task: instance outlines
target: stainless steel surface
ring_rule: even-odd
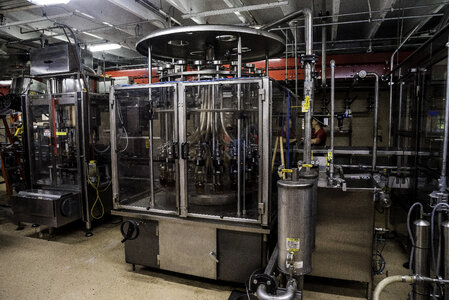
[[[206,54],[206,46],[211,43],[215,45],[214,50],[214,60],[230,61],[232,56],[236,56],[237,39],[230,41],[224,41],[217,39],[217,36],[229,35],[235,37],[240,36],[242,40],[242,46],[251,49],[250,51],[245,53],[242,58],[245,61],[257,61],[265,58],[266,53],[271,57],[282,52],[284,48],[284,42],[282,38],[275,34],[260,30],[250,28],[225,25],[199,25],[193,26],[174,27],[167,29],[155,31],[139,41],[136,46],[137,51],[144,55],[148,55],[148,46],[152,44],[152,54],[153,58],[166,60],[174,58],[189,61],[204,59]],[[197,55],[191,53],[201,53],[203,54]]]
[[[416,220],[413,224],[414,237],[415,243],[414,256],[413,269],[414,273],[423,276],[430,276],[430,264],[429,259],[431,254],[430,251],[430,223],[425,220]],[[422,300],[429,299],[430,293],[430,288],[429,283],[416,283],[413,290],[414,292],[414,299]]]
[[[316,248],[313,254],[313,267],[312,276],[331,278],[370,283],[372,279],[372,261],[374,226],[374,211],[373,191],[368,189],[373,186],[372,182],[364,181],[357,185],[359,187],[365,186],[366,190],[362,189],[344,192],[340,189],[328,188],[318,188],[318,205],[316,239]],[[355,183],[349,182],[348,186],[357,186]]]
[[[312,250],[315,250],[316,242],[316,222],[317,218],[318,200],[317,194],[318,186],[318,173],[316,172],[313,169],[308,172],[308,176],[304,177],[299,174],[298,182],[308,184],[312,184],[312,223],[311,232],[312,246]]]
[[[44,48],[39,48],[31,50],[30,55],[31,55],[30,74],[34,76],[43,75],[67,73],[74,72],[79,70],[79,64],[68,42],[56,45],[48,46]],[[89,51],[85,50],[82,53],[81,63],[90,67],[92,66],[92,55]]]
[[[53,190],[33,189],[19,192],[16,196],[12,197],[12,206],[14,213],[13,219],[18,222],[25,222],[58,228],[72,222],[80,218],[81,214],[80,194],[76,192]]]
[[[197,276],[213,279],[217,279],[217,261],[211,258],[210,253],[212,252],[217,253],[216,247],[217,243],[216,229],[203,226],[200,224],[180,224],[167,221],[159,221],[159,251],[160,265],[161,269]]]
[[[445,280],[449,280],[449,221],[444,221],[441,226],[443,251],[443,258],[442,262],[443,266],[443,271],[442,275]],[[445,300],[449,300],[449,285],[445,285]]]
[[[312,272],[312,233],[313,221],[312,217],[313,211],[313,185],[299,182],[283,180],[279,180],[277,184],[278,186],[278,246],[279,250],[278,261],[278,268],[285,274],[290,274],[290,270],[295,275],[304,275]],[[291,259],[287,259],[289,255],[292,255]]]

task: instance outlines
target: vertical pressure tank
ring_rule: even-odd
[[[278,262],[278,266],[281,272],[288,274],[292,271],[293,275],[304,275],[312,272],[312,256],[313,212],[313,184],[302,181],[288,180],[279,180],[277,184],[278,186],[278,245],[279,251]]]
[[[430,253],[430,224],[428,221],[420,219],[413,222],[415,243],[414,264],[413,268],[415,273],[424,276],[430,276],[430,266],[429,261]],[[413,291],[415,300],[425,300],[429,299],[430,295],[430,287],[428,283],[419,283],[414,285]]]
[[[443,245],[443,271],[442,273],[444,277],[444,279],[449,280],[449,221],[446,221],[441,224],[442,239]],[[449,285],[445,285],[445,300],[449,300]]]

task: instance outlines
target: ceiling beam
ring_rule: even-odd
[[[338,16],[340,12],[340,0],[335,0],[333,1],[332,2],[332,21],[333,23],[337,23],[338,21]],[[331,41],[335,41],[337,36],[338,24],[333,24],[331,30]]]
[[[123,0],[108,0],[108,1],[121,8],[127,11],[144,20],[152,21],[151,23],[159,28],[165,28],[166,20],[159,15],[143,6],[135,1]]]
[[[387,14],[393,6],[395,4],[396,0],[383,0],[379,2],[381,3],[380,7],[381,13],[380,11],[378,19],[384,19]],[[382,24],[382,22],[376,22],[374,23],[373,23],[369,30],[369,32],[367,38],[370,39],[374,37]],[[369,5],[369,0],[367,0]]]

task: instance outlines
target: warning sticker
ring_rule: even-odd
[[[45,129],[43,135],[46,137],[51,137],[51,131],[49,129]]]
[[[310,96],[306,96],[304,101],[302,103],[302,112],[307,112],[309,111],[310,103]]]
[[[303,267],[303,261],[297,261],[294,263],[294,267],[298,269],[302,269]]]
[[[286,245],[287,251],[292,252],[298,252],[300,249],[300,239],[298,238],[286,238]]]

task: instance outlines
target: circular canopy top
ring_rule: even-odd
[[[206,52],[213,50],[215,60],[219,60],[228,61],[237,60],[237,52],[238,36],[240,36],[242,41],[242,61],[255,61],[265,59],[266,54],[271,57],[280,53],[284,50],[285,45],[283,39],[276,34],[261,30],[244,27],[221,25],[197,25],[193,26],[175,27],[155,31],[139,41],[136,46],[137,51],[143,55],[148,56],[148,48],[151,44],[151,57],[164,60],[179,59],[183,59],[189,61],[206,58]]]

